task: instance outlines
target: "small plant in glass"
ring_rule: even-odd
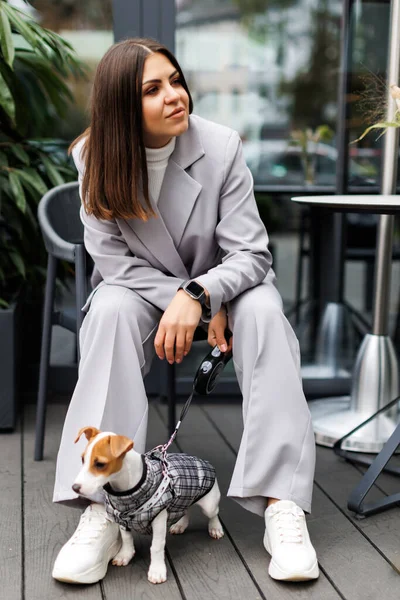
[[[290,136],[291,138],[289,144],[291,146],[296,146],[300,147],[301,157],[304,173],[304,180],[306,185],[315,185],[316,179],[316,165],[318,145],[319,142],[327,142],[331,140],[334,134],[333,130],[328,125],[324,124],[314,129],[314,130],[310,128],[298,129],[291,131]]]

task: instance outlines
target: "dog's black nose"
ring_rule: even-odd
[[[73,484],[72,487],[73,491],[79,494],[81,487],[81,485],[79,484]]]

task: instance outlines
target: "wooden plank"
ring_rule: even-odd
[[[335,456],[333,452],[326,448],[319,448],[316,475],[316,481],[341,509],[344,513],[364,535],[368,538],[396,569],[400,572],[400,508],[396,507],[384,512],[361,519],[348,510],[347,505],[349,495],[361,479],[362,473],[351,464]],[[399,479],[382,474],[377,483],[379,487],[374,485],[367,496],[368,501],[379,500],[385,496],[384,492],[389,493],[399,492]]]
[[[167,562],[167,581],[161,585],[155,585],[149,582],[147,578],[147,574],[150,562],[150,552],[151,536],[135,535],[135,542],[136,554],[132,561],[125,567],[117,567],[110,565],[107,576],[103,581],[103,587],[107,599],[112,600],[117,598],[123,600],[181,600],[182,598],[174,574],[171,570],[170,566]]]
[[[317,552],[321,566],[342,594],[349,598],[365,598],[375,599],[383,593],[393,598],[398,597],[400,592],[400,580],[396,572],[381,555],[380,549],[376,550],[358,527],[358,523],[338,505],[337,500],[347,501],[348,469],[356,471],[352,466],[338,460],[329,449],[325,455],[318,450],[316,477],[318,487],[314,492],[313,515],[308,519],[309,531]],[[227,406],[205,405],[205,411],[225,436],[234,449],[238,449],[240,438],[237,432],[241,430],[241,409],[235,405],[229,406],[229,419],[226,418]],[[329,462],[329,466],[321,460],[321,456],[334,457]]]
[[[178,446],[185,452],[192,453],[209,460],[216,468],[222,495],[220,516],[226,530],[226,536],[231,540],[242,563],[251,573],[261,597],[277,600],[318,600],[322,598],[332,600],[340,597],[322,573],[318,582],[304,583],[297,585],[280,583],[271,579],[268,574],[268,568],[269,558],[263,546],[262,540],[264,533],[264,523],[259,517],[242,509],[238,504],[226,498],[226,494],[235,459],[234,454],[216,431],[211,426],[204,414],[198,406],[192,405],[186,417],[179,435]],[[152,431],[152,440],[153,444],[161,443],[166,437],[165,425],[163,427],[157,426],[157,438]],[[220,406],[227,423],[231,423],[231,406]],[[237,595],[225,596],[216,595],[215,598],[230,597],[245,597]],[[193,523],[184,535],[190,537]],[[158,408],[163,416],[165,424],[165,408]],[[170,544],[171,550],[178,551],[178,539],[175,547]],[[150,424],[155,429],[156,423],[153,417]],[[180,557],[174,554],[174,563]],[[247,593],[246,597],[252,598],[251,594]],[[208,597],[205,591],[202,597]],[[193,511],[193,516],[198,512]],[[202,521],[204,529],[204,517]]]
[[[257,588],[227,535],[222,540],[214,540],[209,537],[207,530],[207,520],[198,509],[194,509],[190,516],[190,524],[184,536],[176,536],[168,535],[167,542],[167,550],[175,568],[185,597],[191,600],[219,600],[233,598],[246,598],[250,600],[259,600],[264,597]],[[148,449],[167,440],[167,429],[151,403],[148,433]],[[171,447],[171,451],[181,451],[175,447]]]
[[[15,432],[0,434],[0,475],[2,483],[2,489],[0,497],[1,531],[0,558],[0,572],[1,596],[10,600],[19,600],[22,596],[22,553],[21,496],[21,439],[20,424],[18,423]]]
[[[26,600],[39,600],[72,598],[81,600],[94,600],[120,598],[124,600],[148,599],[181,600],[181,595],[172,573],[168,582],[162,586],[154,586],[147,581],[147,573],[149,561],[149,549],[146,542],[137,539],[137,554],[130,565],[123,568],[110,565],[106,576],[100,585],[78,586],[56,582],[50,577],[53,563],[61,546],[71,536],[77,525],[80,514],[79,510],[52,503],[52,498],[56,458],[62,426],[67,407],[62,405],[50,405],[48,411],[45,460],[36,464],[32,459],[34,439],[34,414],[33,407],[28,407],[26,414],[25,443],[25,502],[27,507],[25,523],[26,541]]]
[[[62,545],[69,539],[76,527],[80,516],[79,510],[53,503],[52,499],[56,459],[62,426],[67,407],[67,405],[48,405],[45,445],[45,459],[39,463],[33,460],[35,416],[35,406],[31,405],[26,406],[23,436],[24,444],[23,462],[24,478],[24,503],[25,507],[24,518],[25,548],[24,562],[25,566],[25,600],[54,600],[63,599],[102,600],[100,584],[88,586],[78,586],[57,582],[51,576],[54,561]]]

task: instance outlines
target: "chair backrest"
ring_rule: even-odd
[[[44,241],[47,251],[59,258],[71,261],[74,259],[75,246],[78,244],[83,244],[83,238],[84,228],[79,215],[81,203],[78,182],[73,182],[54,187],[46,193],[40,201],[38,209],[38,218]]]

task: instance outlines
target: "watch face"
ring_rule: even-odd
[[[204,294],[204,289],[201,285],[194,281],[191,281],[186,287],[187,290],[191,293],[198,298],[202,295]]]

